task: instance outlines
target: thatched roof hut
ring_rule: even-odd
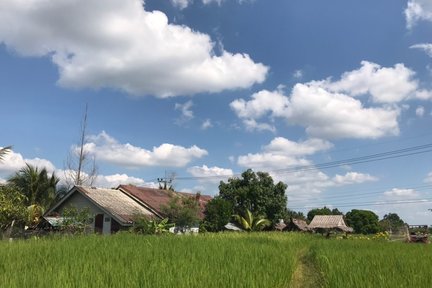
[[[344,232],[353,232],[352,228],[347,226],[343,218],[343,215],[316,215],[308,226],[310,230],[315,230],[319,229],[330,230],[335,229],[340,230]]]
[[[286,231],[300,231],[304,232],[309,231],[308,225],[307,224],[305,220],[291,218],[289,223],[288,223],[284,229]]]

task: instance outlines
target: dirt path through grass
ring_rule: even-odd
[[[313,261],[313,259],[308,254],[308,250],[304,249],[298,253],[298,257],[297,266],[293,274],[292,279],[290,285],[291,288],[307,288],[312,287],[310,288],[324,287],[324,282],[322,276],[320,272]]]

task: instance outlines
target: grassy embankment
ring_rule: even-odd
[[[98,236],[76,237],[8,242],[0,242],[0,287],[320,287],[353,287],[431,287],[432,277],[430,270],[432,263],[432,245],[422,245],[361,240],[339,240],[289,233],[261,233],[239,234],[212,234],[193,236],[182,236],[158,237],[123,234],[107,237]]]

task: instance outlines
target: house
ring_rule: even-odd
[[[138,215],[142,215],[153,218],[156,215],[150,210],[124,193],[116,189],[106,189],[90,187],[74,186],[63,198],[44,214],[44,218],[50,223],[55,223],[53,216],[63,215],[64,210],[69,207],[75,207],[79,209],[89,208],[91,216],[91,227],[93,232],[104,234],[110,234],[129,227],[133,224],[134,218]]]
[[[308,225],[307,224],[305,220],[298,219],[294,218],[290,218],[290,220],[289,222],[284,229],[284,231],[299,231],[304,232],[309,231]]]
[[[343,218],[343,215],[315,215],[311,222],[308,226],[309,229],[314,230],[323,230],[327,231],[334,230],[339,230],[345,232],[353,232],[352,228],[347,226]]]
[[[173,197],[181,197],[179,198],[188,197],[193,197],[197,201],[200,208],[199,215],[200,220],[204,218],[204,212],[206,204],[213,198],[208,195],[204,195],[171,191],[167,190],[150,188],[146,187],[139,187],[132,185],[120,185],[117,189],[121,191],[154,213],[158,218],[164,218],[164,214],[160,207],[168,205],[172,198]]]

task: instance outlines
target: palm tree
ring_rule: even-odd
[[[0,149],[0,163],[4,158],[4,156],[11,151],[12,147],[13,146],[9,146],[1,148]]]
[[[249,231],[259,231],[270,225],[271,225],[271,221],[262,217],[258,217],[254,216],[250,210],[246,209],[245,217],[244,217],[240,215],[233,215],[233,216],[237,222],[241,225],[244,230]]]
[[[27,165],[21,169],[17,172],[8,180],[8,184],[15,186],[26,197],[25,206],[38,205],[44,208],[48,208],[56,196],[56,187],[59,181],[54,172],[50,177],[45,167],[41,170],[29,164],[25,164]]]

